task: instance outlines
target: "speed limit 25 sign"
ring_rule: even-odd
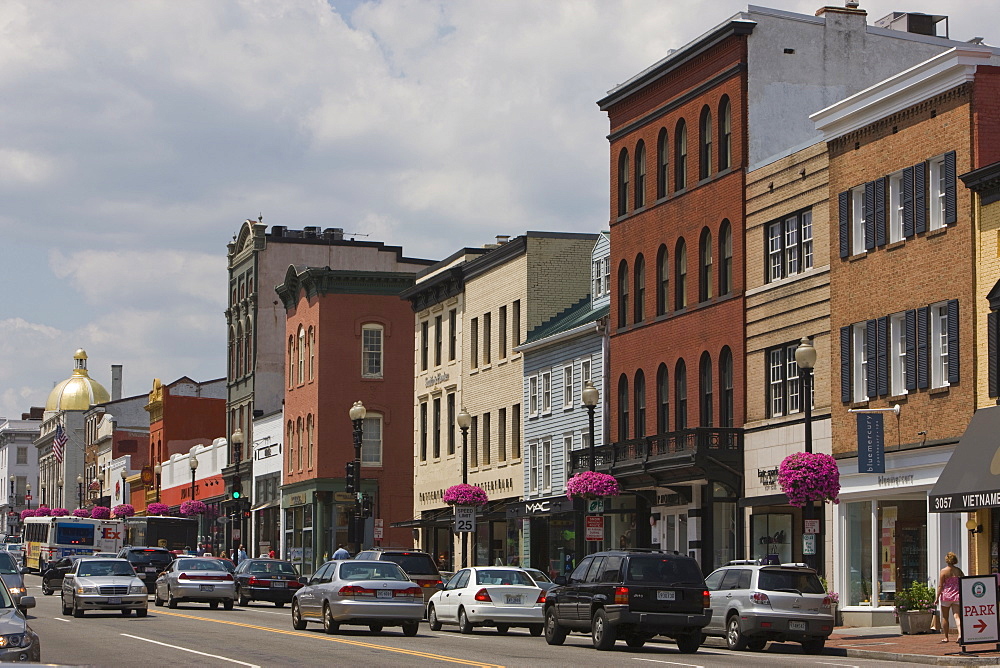
[[[455,533],[470,533],[475,532],[476,526],[475,506],[455,506]]]

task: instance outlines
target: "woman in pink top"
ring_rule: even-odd
[[[958,560],[954,552],[949,552],[945,557],[946,566],[940,572],[935,603],[940,603],[941,611],[941,622],[944,639],[940,642],[945,643],[950,642],[950,614],[955,615],[956,630],[960,629],[959,606],[959,578],[965,575],[956,565]]]

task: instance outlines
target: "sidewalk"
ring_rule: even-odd
[[[957,635],[953,631],[951,643],[942,643],[943,634],[937,633],[902,635],[898,626],[876,627],[836,627],[826,644],[826,654],[852,657],[905,662],[919,664],[951,666],[978,665],[1000,665],[1000,654],[994,644],[967,645],[966,649],[972,653],[965,655],[960,654],[962,647],[955,642]]]

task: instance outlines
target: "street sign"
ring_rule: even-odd
[[[24,496],[26,501],[31,501],[33,497],[29,494],[28,494]]]
[[[455,506],[455,533],[474,533],[476,528],[476,515],[474,506]]]
[[[961,632],[958,642],[962,645],[985,643],[1000,643],[1000,619],[997,607],[997,580],[995,574],[986,576],[969,576],[960,578],[960,610]]]
[[[820,519],[805,519],[804,522],[804,534],[820,534]]]
[[[813,533],[804,533],[802,537],[803,539],[803,544],[802,551],[803,555],[816,555],[817,534]]]
[[[604,513],[605,509],[605,499],[591,499],[587,501],[587,513],[591,514],[595,514]]]
[[[383,519],[376,518],[378,519],[374,519],[374,527],[373,540],[382,540],[384,536],[384,528]]]
[[[337,491],[334,495],[334,501],[341,503],[350,503],[355,501],[356,499],[355,495],[350,493]]]
[[[587,516],[585,519],[585,539],[588,541],[602,541],[604,538],[604,517],[599,515],[595,516]]]

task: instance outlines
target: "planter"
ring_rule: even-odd
[[[902,634],[918,634],[929,633],[932,622],[934,616],[933,611],[901,611],[897,613]]]

